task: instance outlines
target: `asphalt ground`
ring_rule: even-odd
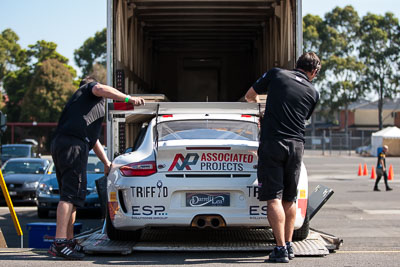
[[[327,154],[323,157],[321,151],[312,151],[306,150],[304,160],[308,171],[310,191],[319,184],[331,187],[335,193],[325,205],[311,221],[311,227],[318,230],[343,238],[343,246],[334,253],[324,257],[298,257],[285,266],[400,266],[400,158],[387,157],[387,165],[392,164],[394,169],[394,180],[389,182],[394,191],[385,191],[382,180],[380,186],[381,192],[372,191],[375,180],[370,180],[371,168],[376,165],[376,158],[353,155],[349,156],[346,152]],[[135,252],[127,256],[111,255],[98,256],[88,255],[79,265],[83,266],[102,265],[122,266],[126,265],[147,266],[172,266],[176,265],[195,266],[259,266],[272,265],[263,262],[267,257],[265,253],[259,252],[209,252],[205,253],[185,252]],[[64,266],[73,266],[77,262],[68,262],[48,257],[46,250],[28,249],[20,249],[20,239],[16,234],[7,207],[0,207],[0,225],[9,247],[5,249],[0,249],[0,266],[52,266],[60,263]],[[27,245],[28,234],[26,230],[26,224],[30,222],[47,221],[55,221],[55,216],[46,220],[38,219],[36,215],[36,208],[32,206],[28,207],[16,207],[18,217],[25,234],[24,240]],[[95,214],[84,213],[79,216],[77,221],[83,223],[83,230],[94,228],[101,225],[101,218]],[[368,176],[357,176],[359,164],[368,164]]]

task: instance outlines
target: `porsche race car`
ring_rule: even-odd
[[[109,110],[110,114],[113,118],[110,128],[117,129],[123,116],[125,121],[134,122],[137,117],[143,124],[133,146],[113,160],[112,167],[107,179],[107,234],[111,240],[139,240],[143,228],[160,227],[173,227],[218,228],[234,227],[238,228],[264,228],[269,226],[267,218],[267,203],[258,200],[257,157],[259,130],[258,125],[260,110],[259,104],[241,103],[167,103],[148,103],[144,106],[129,110],[125,107],[120,110]],[[308,181],[306,168],[302,165],[298,188],[297,215],[296,213],[294,239],[303,239],[307,237],[309,228],[307,214]],[[118,136],[114,135],[110,140],[118,140]]]

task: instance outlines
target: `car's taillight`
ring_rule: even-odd
[[[154,161],[147,161],[143,162],[138,162],[125,165],[119,168],[123,176],[148,176],[153,174],[157,172],[156,166],[156,162]]]

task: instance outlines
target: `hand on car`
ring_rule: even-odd
[[[111,167],[112,163],[110,161],[109,164],[105,164],[104,169],[104,174],[107,175],[108,175],[111,169]]]
[[[145,100],[143,98],[139,97],[132,97],[131,95],[130,100],[129,102],[136,106],[143,105],[145,104]]]

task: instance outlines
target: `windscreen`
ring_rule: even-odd
[[[187,140],[204,139],[229,140],[237,140],[258,141],[258,127],[256,123],[244,121],[220,120],[182,120],[178,121],[171,121],[159,123],[157,126],[159,141],[180,140],[189,139]]]
[[[87,168],[87,172],[90,173],[99,173],[104,172],[104,165],[100,160],[95,154],[89,154]]]

